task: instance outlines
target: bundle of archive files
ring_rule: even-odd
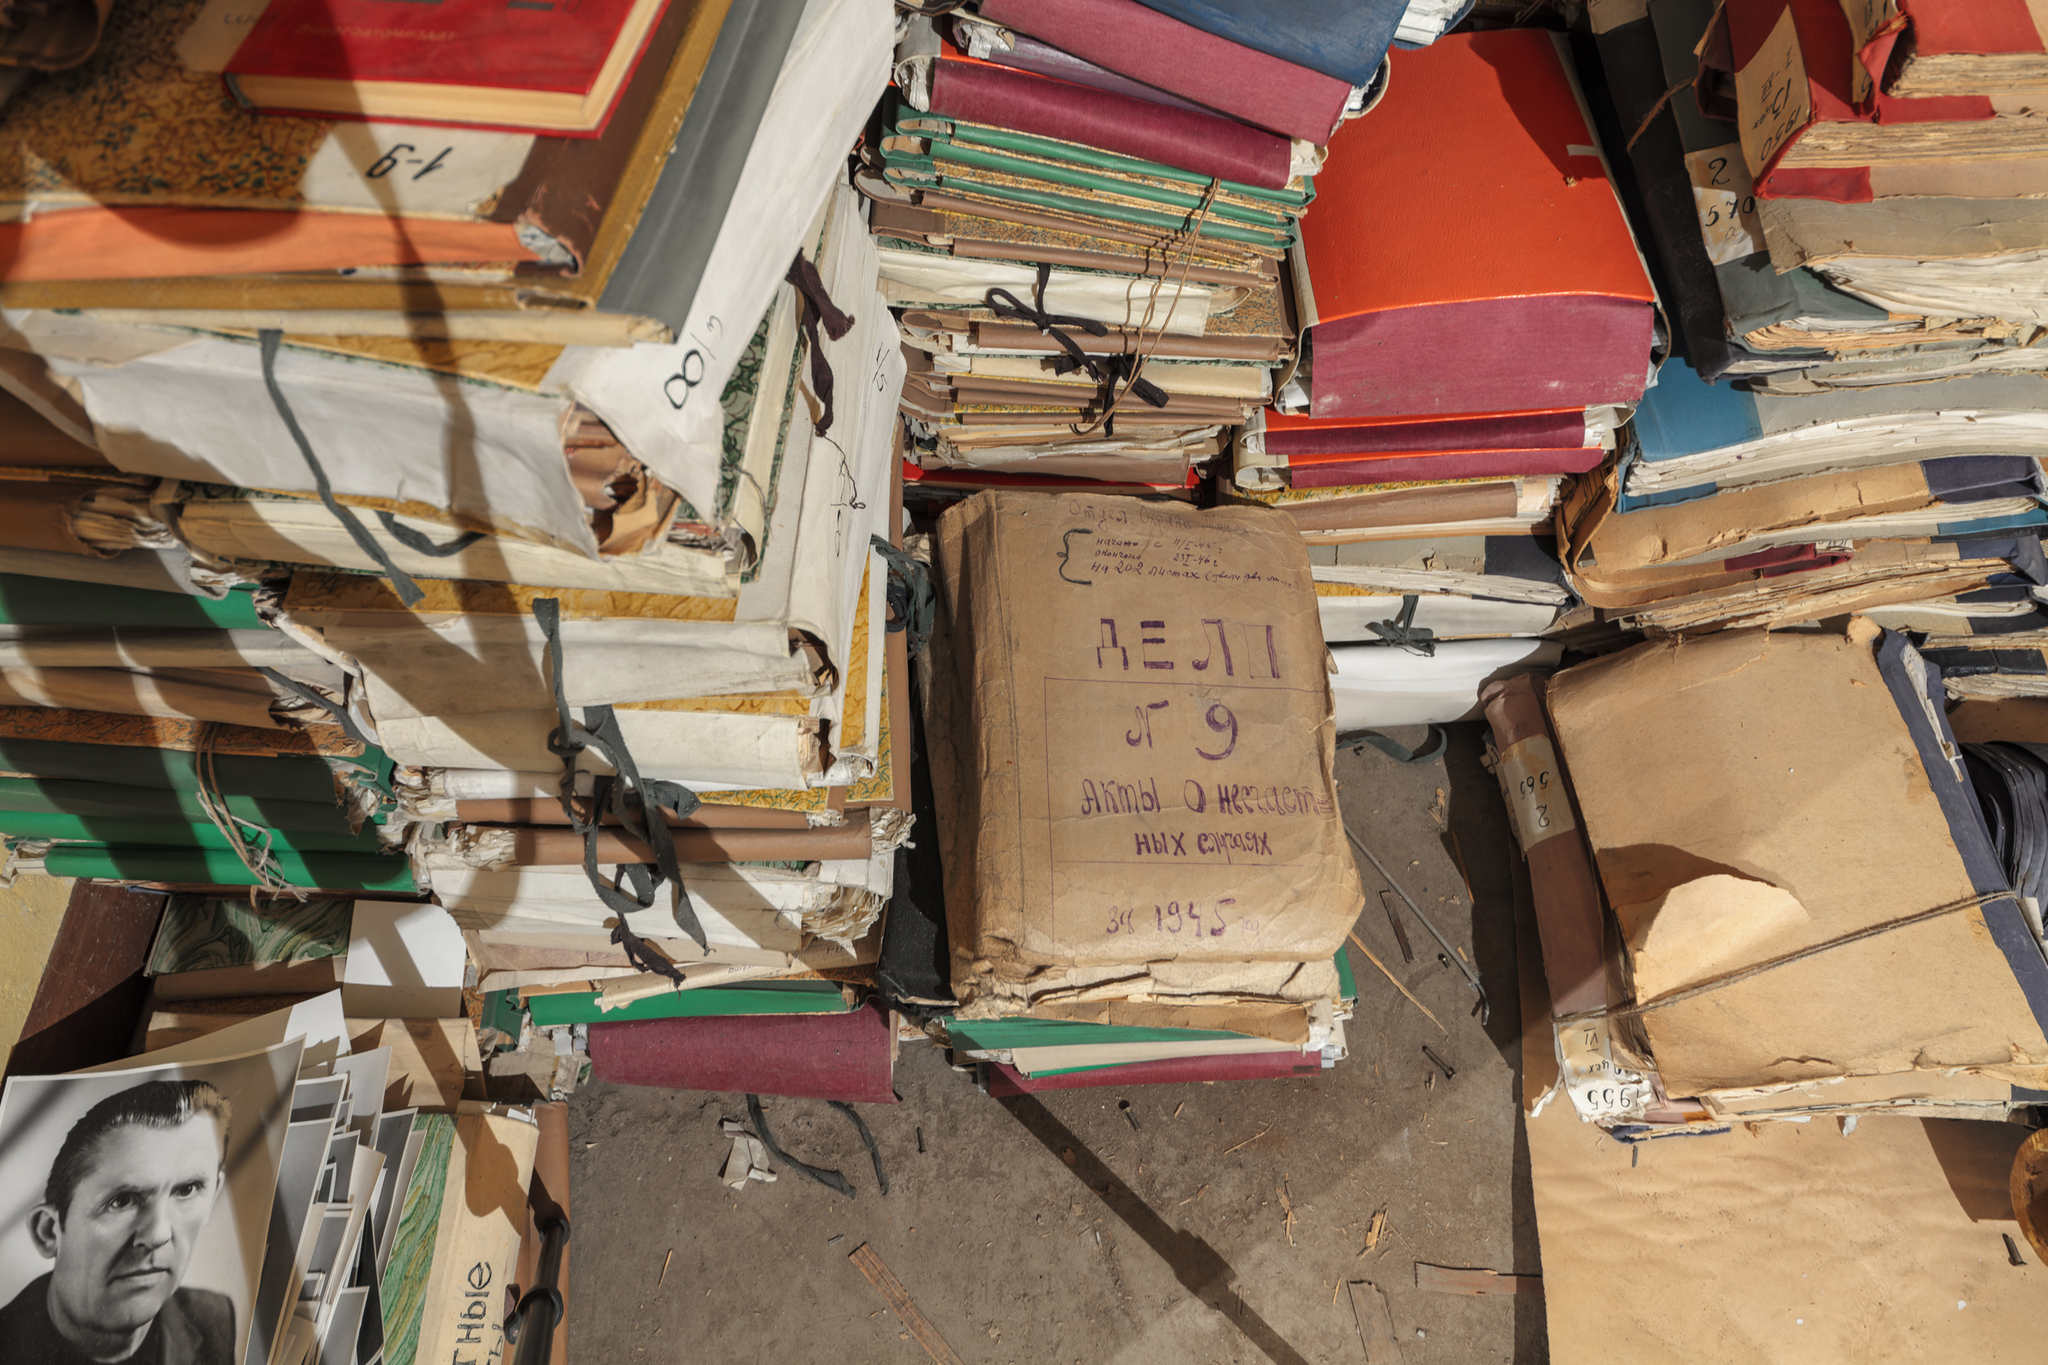
[[[463,934],[480,989],[553,993],[562,1026],[690,985],[782,978],[753,994],[700,993],[668,1013],[850,1012],[871,970],[909,812],[907,589],[888,558],[903,529],[895,426],[904,365],[865,205],[846,168],[890,79],[891,12],[858,0],[624,0],[570,11],[462,5],[350,27],[309,51],[292,35],[336,16],[281,2],[258,25],[207,4],[89,6],[85,49],[42,63],[0,108],[10,201],[0,296],[2,650],[0,821],[16,870],[257,896],[279,906],[314,891],[430,898]]]
[[[124,1179],[176,1181],[181,1195],[158,1219],[152,1260],[163,1272],[137,1299],[155,1299],[154,1317],[120,1320],[149,1353],[246,1362],[409,1362],[453,1358],[471,1349],[508,1356],[525,1310],[547,1233],[554,1230],[558,1276],[567,1230],[567,1132],[565,1107],[493,1105],[480,1100],[473,1033],[467,1055],[393,1042],[344,1015],[343,992],[329,991],[256,1016],[204,1014],[152,1019],[138,1055],[71,1073],[10,1078],[0,1099],[0,1124],[16,1154],[80,1153],[70,1164],[60,1154],[45,1187],[32,1170],[34,1220],[79,1222],[84,1204]],[[50,1274],[10,1289],[4,1329],[11,1349],[58,1358],[82,1327],[100,1328],[119,1313],[56,1282],[75,1275],[69,1238],[57,1240]],[[550,1331],[561,1322],[557,1314],[527,1320],[529,1330]]]
[[[1573,588],[1606,617],[1655,632],[1812,623],[1856,613],[1912,635],[1962,681],[2039,674],[2043,422],[2048,344],[2039,283],[2042,173],[2040,78],[2023,54],[2041,38],[2018,9],[1925,2],[1874,7],[1854,24],[1839,7],[1765,0],[1717,5],[1655,0],[1643,14],[1596,37],[1641,204],[1639,223],[1659,270],[1679,352],[1663,365],[1615,459],[1568,498],[1558,524]],[[1763,68],[1792,60],[1804,75],[1782,102],[1764,88]]]
[[[1110,489],[1189,500],[1202,467],[1226,451],[1230,432],[1269,399],[1296,359],[1295,323],[1281,279],[1336,131],[1371,108],[1386,89],[1389,47],[1412,5],[1310,6],[1278,23],[1257,22],[1251,6],[1075,0],[1046,4],[991,0],[935,18],[911,17],[898,44],[893,98],[857,183],[873,201],[884,292],[898,308],[909,375],[903,394],[914,499],[939,505],[987,487]]]
[[[1568,48],[1543,31],[1446,36],[1411,5],[1395,26],[1385,6],[1316,7],[1283,23],[1251,23],[1245,6],[984,4],[908,24],[897,52],[895,103],[856,183],[873,198],[885,293],[902,309],[909,497],[934,508],[990,487],[1120,493],[1275,505],[1289,514],[1314,553],[1326,638],[1336,649],[1340,731],[1473,718],[1487,678],[1557,661],[1562,633],[1584,622],[1550,537],[1563,480],[1602,465],[1665,349],[1661,323]]]
[[[1561,33],[1513,30],[1449,35],[1422,49],[1393,53],[1384,98],[1333,137],[1288,270],[1300,331],[1296,356],[1271,398],[1236,433],[1215,484],[1218,501],[1274,506],[1286,513],[1310,548],[1325,637],[1332,649],[1340,733],[1476,718],[1482,684],[1517,671],[1555,665],[1573,631],[1595,624],[1569,584],[1557,554],[1555,512],[1572,480],[1606,463],[1669,345],[1654,288],[1637,251],[1572,48]]]
[[[1869,1315],[1892,1305],[1946,1345],[1998,1357],[2044,1324],[2038,1289],[2021,1271],[2043,1254],[2040,1184],[2029,1163],[2038,1107],[2048,1095],[2048,938],[2042,922],[2043,849],[2048,847],[2048,704],[2036,699],[1952,701],[1940,666],[1906,634],[1857,615],[1842,629],[1728,629],[1651,641],[1560,670],[1487,685],[1490,749],[1522,858],[1525,1103],[1553,1349],[1586,1344],[1571,1305],[1595,1296],[1620,1257],[1641,1266],[1659,1304],[1601,1330],[1606,1340],[1668,1342],[1671,1330],[1724,1331],[1726,1289],[1777,1295],[1778,1311],[1799,1315],[1805,1359],[1865,1359]],[[1618,1248],[1584,1234],[1655,1208],[1673,1229]],[[1810,1192],[1812,1231],[1785,1235],[1762,1209]],[[1850,1263],[1812,1254],[1824,1242],[1866,1248]],[[1589,1144],[1584,1123],[1617,1140]]]

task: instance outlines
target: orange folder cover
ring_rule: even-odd
[[[0,282],[37,282],[245,275],[430,264],[511,264],[536,259],[535,253],[518,241],[516,225],[392,217],[365,213],[196,208],[95,206],[39,212],[24,221],[0,224]]]
[[[1427,48],[1393,53],[1388,91],[1376,109],[1339,129],[1317,181],[1317,201],[1302,223],[1300,296],[1314,356],[1311,413],[1318,418],[1501,412],[1635,401],[1646,387],[1652,342],[1654,295],[1571,74],[1551,34],[1537,29],[1447,36]]]

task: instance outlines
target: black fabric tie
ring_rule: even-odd
[[[908,655],[915,656],[923,651],[931,633],[935,616],[935,594],[925,565],[878,535],[871,535],[871,545],[883,558],[888,567],[887,604],[893,619],[887,625],[887,633],[909,632],[906,643]]]
[[[409,608],[422,600],[425,595],[412,578],[399,569],[351,509],[338,502],[332,490],[331,483],[277,381],[275,368],[282,337],[282,330],[266,329],[259,332],[259,346],[262,375],[272,402],[313,476],[319,498],[326,509],[343,525],[359,548],[363,550],[389,579],[403,604]]]
[[[1424,657],[1433,657],[1436,645],[1434,634],[1430,629],[1413,627],[1413,621],[1419,602],[1419,595],[1410,594],[1403,597],[1402,607],[1398,615],[1389,621],[1368,623],[1368,628],[1386,644],[1414,649]]]
[[[814,434],[823,437],[834,423],[834,376],[818,335],[821,322],[827,338],[836,341],[842,339],[854,324],[854,317],[841,311],[830,298],[815,264],[799,252],[785,277],[804,299],[800,325],[808,345],[811,386],[823,409],[814,426]]]
[[[1088,356],[1062,328],[1078,328],[1092,336],[1107,337],[1109,328],[1099,321],[1084,317],[1049,314],[1044,307],[1044,296],[1051,270],[1049,263],[1040,262],[1037,269],[1032,306],[1027,306],[1006,289],[992,288],[985,293],[985,304],[1002,320],[1029,323],[1059,344],[1067,354],[1054,358],[1054,373],[1064,375],[1080,369],[1098,382],[1105,382],[1107,373],[1098,361]]]
[[[549,751],[564,761],[559,803],[573,831],[584,839],[584,871],[601,902],[620,918],[612,940],[622,944],[634,965],[682,981],[674,966],[645,947],[625,923],[627,914],[654,906],[656,889],[671,882],[675,923],[701,948],[708,950],[708,939],[684,887],[672,832],[660,813],[663,808],[687,818],[702,802],[680,783],[642,778],[628,749],[611,705],[584,706],[582,726],[571,721],[564,684],[559,600],[541,597],[533,602],[533,614],[544,633],[549,671],[559,722],[548,738]],[[623,836],[640,840],[653,850],[653,863],[621,864],[608,885],[597,868],[596,843],[606,814],[616,817]],[[588,820],[576,810],[574,798],[578,754],[593,748],[617,770],[616,774],[595,776]],[[622,882],[631,888],[631,895],[620,889]]]
[[[1042,262],[1037,265],[1032,306],[1027,307],[1008,290],[993,287],[985,293],[985,304],[1002,320],[1027,322],[1057,342],[1066,353],[1053,358],[1053,372],[1062,376],[1079,370],[1104,387],[1100,401],[1106,410],[1116,402],[1118,383],[1129,382],[1129,391],[1156,409],[1167,405],[1166,393],[1142,377],[1134,379],[1139,363],[1136,356],[1126,353],[1091,358],[1062,328],[1078,328],[1092,336],[1106,337],[1110,329],[1100,321],[1083,317],[1051,314],[1044,309],[1044,297],[1051,271],[1050,263]],[[1104,426],[1104,435],[1113,437],[1113,414]]]

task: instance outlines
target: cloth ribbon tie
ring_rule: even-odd
[[[1425,657],[1433,657],[1436,645],[1433,630],[1412,626],[1419,601],[1419,595],[1411,594],[1403,596],[1401,611],[1390,621],[1368,623],[1368,628],[1386,644],[1414,649]]]
[[[673,913],[677,926],[706,951],[709,941],[682,882],[672,831],[659,812],[666,808],[685,818],[702,805],[695,794],[679,783],[642,778],[627,746],[611,705],[585,706],[580,727],[571,720],[564,685],[559,600],[541,597],[533,602],[533,616],[543,631],[559,726],[548,734],[548,750],[564,762],[559,801],[572,830],[584,839],[584,871],[601,902],[620,918],[611,938],[624,946],[632,964],[682,982],[682,976],[671,963],[648,949],[626,924],[627,914],[654,906],[656,891],[665,883],[672,884]],[[620,865],[608,885],[596,866],[596,842],[606,814],[615,817],[623,834],[647,844],[654,856],[652,863]],[[587,749],[594,750],[618,771],[595,777],[588,818],[578,811],[574,799],[577,756]]]
[[[853,326],[855,318],[838,308],[829,296],[815,264],[799,251],[784,278],[803,298],[800,326],[808,346],[811,388],[823,409],[814,424],[814,434],[823,437],[834,423],[834,376],[818,335],[821,322],[827,338],[836,341],[842,339]]]
[[[1151,382],[1136,376],[1138,357],[1127,353],[1091,358],[1062,328],[1078,328],[1091,336],[1106,337],[1110,329],[1097,319],[1048,313],[1043,304],[1051,268],[1049,262],[1038,263],[1031,306],[1027,306],[1006,289],[992,288],[986,292],[984,302],[1002,320],[1027,322],[1059,344],[1065,354],[1053,358],[1052,369],[1057,376],[1082,371],[1104,388],[1100,401],[1106,409],[1113,406],[1119,381],[1127,382],[1129,391],[1154,408],[1164,408],[1168,395]],[[1113,414],[1104,426],[1104,435],[1113,435]]]

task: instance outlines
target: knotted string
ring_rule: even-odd
[[[390,581],[403,604],[410,607],[422,600],[424,593],[413,579],[397,567],[388,554],[351,510],[336,500],[329,478],[298,421],[276,377],[276,361],[282,338],[281,330],[265,329],[259,332],[259,347],[262,376],[273,404],[314,478],[317,494],[325,509],[342,524],[356,544],[374,562]]]
[[[1051,268],[1047,261],[1037,264],[1032,306],[1026,307],[1007,289],[991,288],[985,295],[985,304],[1002,320],[1027,322],[1057,342],[1066,354],[1054,357],[1052,367],[1057,376],[1082,371],[1104,388],[1100,398],[1104,411],[1100,421],[1107,435],[1114,435],[1111,415],[1118,400],[1117,383],[1127,380],[1125,392],[1135,391],[1140,399],[1158,409],[1168,402],[1166,392],[1136,374],[1140,363],[1128,353],[1092,358],[1061,327],[1076,327],[1092,336],[1107,337],[1109,329],[1102,321],[1082,317],[1051,314],[1043,306]]]
[[[892,617],[886,628],[888,633],[908,632],[907,649],[911,657],[920,654],[928,641],[935,617],[935,596],[929,575],[924,564],[878,535],[871,535],[871,545],[883,558],[888,567],[887,604]]]

